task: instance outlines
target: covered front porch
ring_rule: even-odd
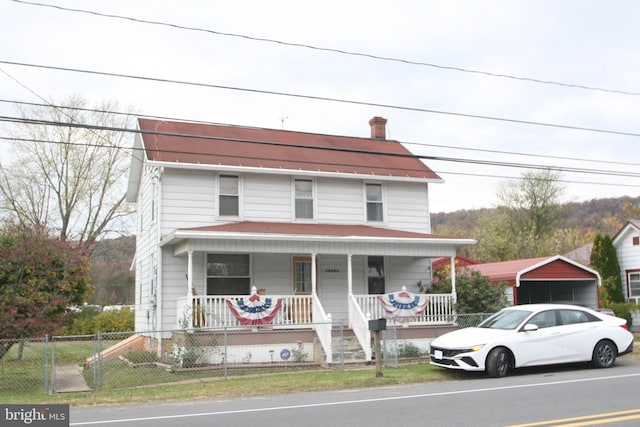
[[[438,257],[450,257],[452,270],[456,251],[459,246],[476,243],[472,240],[445,238],[422,234],[360,226],[333,226],[330,230],[316,224],[307,224],[303,232],[292,232],[291,224],[285,224],[283,229],[273,230],[273,224],[251,227],[244,225],[211,227],[204,229],[179,230],[164,239],[162,245],[166,256],[186,267],[186,286],[182,283],[182,295],[175,297],[175,323],[180,328],[195,328],[238,327],[243,325],[229,307],[229,301],[247,301],[252,293],[279,303],[279,308],[267,324],[274,329],[311,328],[315,330],[319,341],[330,364],[332,330],[334,325],[341,324],[351,329],[365,352],[367,361],[372,359],[368,320],[387,317],[380,300],[380,295],[399,291],[403,288],[427,300],[425,312],[406,324],[413,326],[444,324],[451,318],[456,297],[454,281],[452,294],[423,294],[431,279],[430,259]],[[247,254],[249,262],[247,283],[251,283],[251,291],[232,293],[226,287],[220,294],[207,275],[216,254]],[[298,264],[306,266],[298,272]],[[173,292],[181,293],[174,285]]]

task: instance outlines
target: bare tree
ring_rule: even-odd
[[[561,177],[560,173],[550,170],[524,172],[520,181],[505,181],[500,184],[497,191],[497,196],[510,215],[510,225],[516,232],[525,232],[538,239],[549,233],[552,229],[552,225],[557,217],[559,201],[564,189],[559,183]]]
[[[57,231],[61,240],[73,240],[89,247],[113,225],[131,213],[125,203],[125,182],[129,163],[128,150],[132,137],[130,133],[119,131],[127,126],[132,117],[128,115],[116,114],[117,105],[109,102],[88,109],[86,101],[76,95],[62,101],[63,106],[37,106],[19,109],[22,119],[10,131],[14,139],[15,158],[10,165],[0,165],[0,207],[7,214],[22,223],[45,227]]]

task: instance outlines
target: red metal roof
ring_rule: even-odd
[[[264,222],[243,221],[239,222],[184,229],[180,230],[187,231],[200,231],[223,232],[278,234],[305,235],[330,236],[349,237],[347,236],[366,237],[405,238],[428,239],[455,239],[450,237],[419,233],[360,225],[324,224],[288,223]]]
[[[586,279],[597,279],[597,273],[566,258],[559,256],[553,256],[491,263],[471,265],[467,267],[477,271],[482,275],[487,277],[493,282],[505,281],[515,286],[518,277],[522,280],[564,280],[573,279],[577,280]]]
[[[397,141],[316,134],[291,131],[223,125],[168,121],[142,118],[138,119],[146,154],[149,160],[163,162],[220,165],[236,167],[264,168],[367,175],[401,177],[442,181],[440,177]]]

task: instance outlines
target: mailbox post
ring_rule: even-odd
[[[386,330],[386,319],[381,318],[379,319],[369,320],[369,330],[373,332],[374,336],[374,346],[376,358],[376,377],[383,377],[382,366],[382,362],[381,339],[381,331]]]

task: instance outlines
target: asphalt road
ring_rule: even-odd
[[[140,405],[71,408],[71,426],[105,425],[114,426],[151,426],[156,427],[179,426],[233,426],[254,425],[262,427],[303,426],[403,426],[412,425],[447,426],[578,426],[595,425],[640,426],[640,360],[622,357],[611,369],[594,369],[581,365],[521,370],[510,376],[500,379],[490,379],[480,374],[463,375],[459,380],[403,386],[341,391],[321,392],[203,401],[158,402]]]

